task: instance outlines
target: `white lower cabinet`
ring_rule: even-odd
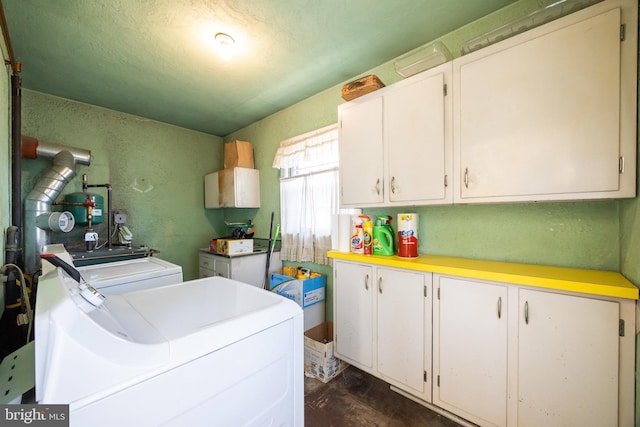
[[[566,425],[585,426],[618,426],[619,348],[619,328],[620,310],[617,302],[578,297],[531,290],[519,289],[518,350],[517,379],[518,426]]]
[[[374,372],[373,366],[374,325],[375,321],[374,312],[373,266],[335,261],[334,266],[334,333],[335,351],[338,357],[370,373]]]
[[[432,275],[387,268],[376,268],[377,307],[377,370],[382,379],[402,389],[427,401],[431,402],[431,336],[432,328],[431,321]]]
[[[230,276],[230,262],[228,258],[211,254],[200,252],[199,255],[199,278],[218,276],[229,278]]]
[[[218,276],[228,278],[262,288],[266,279],[266,267],[267,253],[260,253],[247,255],[231,256],[232,257],[203,252],[199,253],[199,278]],[[273,252],[270,259],[269,273],[282,269],[282,264],[280,258],[280,252]]]
[[[394,386],[428,402],[431,401],[431,305],[432,291],[431,274],[339,261],[334,261],[334,337],[336,355],[349,363],[386,381]]]
[[[625,426],[633,423],[633,336],[625,336],[621,322],[632,324],[635,301],[585,296],[533,289],[528,287],[434,274],[433,366],[434,380],[433,404],[481,426]]]
[[[481,425],[506,426],[507,419],[507,285],[493,284],[440,276],[436,303],[434,309],[434,373],[436,380],[434,390],[433,403],[468,420]]]

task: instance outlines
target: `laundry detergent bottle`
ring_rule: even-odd
[[[389,256],[394,255],[394,235],[387,216],[378,216],[375,224],[373,228],[373,236],[372,249],[373,255],[380,255]]]

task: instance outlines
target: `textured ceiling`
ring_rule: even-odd
[[[319,92],[349,79],[513,2],[512,0],[2,0],[16,57],[22,64],[21,74],[24,88],[136,115],[219,136],[223,136]],[[237,53],[226,63],[216,54],[212,40],[216,32],[229,33],[236,41]]]

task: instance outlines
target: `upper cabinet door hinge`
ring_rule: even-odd
[[[621,24],[620,27],[620,39],[621,41],[625,41],[626,35],[626,24]]]
[[[622,319],[620,319],[619,322],[619,335],[620,337],[624,337],[625,335],[625,321]]]
[[[448,89],[447,84],[444,84],[443,87],[443,95],[446,96],[448,95]]]
[[[444,178],[444,186],[445,188],[448,187],[448,177],[445,173]]]
[[[427,382],[427,373],[425,370],[423,373],[423,381],[426,382]]]
[[[621,175],[624,171],[624,158],[625,157],[621,156],[619,158],[619,172]]]

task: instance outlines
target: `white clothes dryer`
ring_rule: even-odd
[[[38,289],[35,316],[36,402],[44,404],[70,404],[70,426],[104,426],[125,425],[148,426],[304,426],[303,339],[303,311],[294,302],[273,293],[236,281],[220,277],[213,277],[122,294],[101,296],[88,285],[79,283],[59,267],[43,275]]]

